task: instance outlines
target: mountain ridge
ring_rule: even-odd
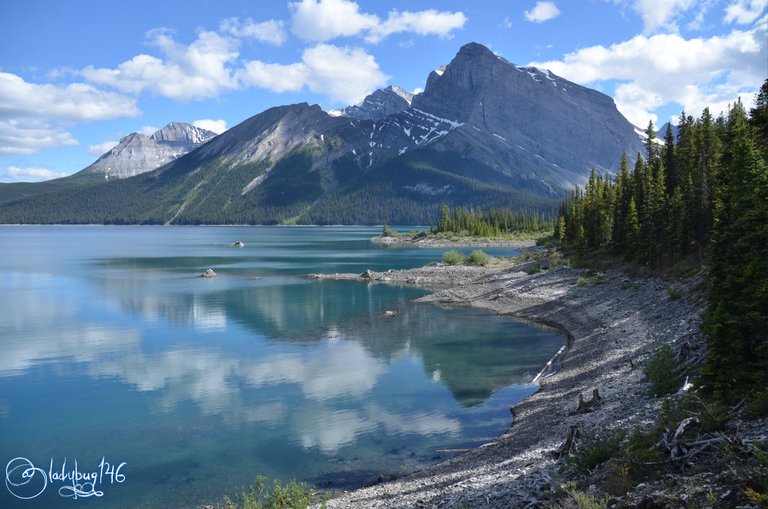
[[[429,75],[424,92],[413,97],[394,87],[374,92],[356,106],[330,113],[307,103],[271,107],[153,170],[93,188],[75,188],[48,195],[48,203],[31,196],[0,206],[0,221],[159,223],[173,224],[262,223],[379,224],[386,219],[391,224],[426,224],[435,219],[440,206],[504,207],[552,215],[566,189],[585,183],[592,168],[615,173],[622,151],[632,156],[643,148],[633,126],[619,113],[610,97],[562,79],[545,70],[515,66],[477,43],[464,45],[450,63]],[[136,135],[129,141],[141,144],[167,142],[174,129],[168,128],[159,141]],[[92,174],[95,163],[81,172]]]
[[[171,122],[148,137],[141,133],[132,133],[120,139],[119,144],[106,152],[81,172],[103,175],[105,179],[114,178],[126,178],[150,171],[181,157],[215,137],[216,133],[196,127],[190,124],[178,122]]]

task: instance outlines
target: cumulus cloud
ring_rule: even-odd
[[[227,130],[227,124],[226,120],[222,119],[215,120],[213,119],[201,119],[193,121],[192,125],[198,128],[207,130],[215,133],[220,134]]]
[[[436,35],[442,37],[450,37],[452,31],[463,28],[468,18],[461,12],[439,12],[433,9],[416,12],[405,11],[401,12],[394,10],[389,13],[387,20],[373,27],[365,38],[367,42],[377,43],[393,33],[410,32],[420,35]]]
[[[540,1],[530,10],[524,12],[525,19],[531,22],[540,23],[556,18],[560,13],[560,11],[554,3],[549,1]]]
[[[349,104],[357,103],[372,91],[386,83],[388,77],[381,71],[374,57],[359,48],[343,48],[327,44],[319,44],[305,50],[302,55],[302,61],[290,64],[277,64],[254,61],[247,62],[240,77],[247,85],[256,86],[277,92],[296,91],[306,88],[310,91],[328,96],[331,100]]]
[[[678,31],[676,21],[679,16],[686,12],[692,7],[698,4],[697,0],[635,0],[634,4],[634,8],[642,17],[644,25],[644,34],[650,34],[664,28],[674,32]]]
[[[11,165],[7,168],[7,181],[12,182],[27,182],[47,180],[63,177],[69,175],[66,173],[58,173],[46,168],[36,167],[20,167]]]
[[[364,35],[367,42],[377,43],[393,33],[409,32],[421,35],[437,35],[443,37],[449,37],[452,31],[463,27],[467,20],[466,16],[461,12],[449,12],[430,9],[416,12],[391,10],[384,22],[376,15],[362,12],[356,2],[348,0],[303,0],[289,4],[292,14],[292,32],[301,39],[322,42],[341,37]]]
[[[627,41],[607,46],[592,46],[567,54],[561,61],[535,62],[531,64],[549,69],[559,75],[578,83],[594,85],[606,80],[616,80],[623,82],[616,87],[615,97],[618,108],[636,125],[645,126],[649,119],[657,120],[652,110],[662,105],[677,103],[683,106],[687,112],[696,115],[706,106],[711,106],[714,113],[738,97],[750,97],[765,78],[765,63],[768,59],[768,20],[747,31],[734,30],[727,35],[688,39],[676,34],[638,35]]]
[[[249,18],[245,20],[241,20],[238,18],[228,18],[220,23],[220,31],[240,39],[252,39],[279,47],[287,41],[287,34],[283,21],[272,20],[261,22],[256,22]]]
[[[214,32],[199,30],[195,41],[187,46],[178,43],[174,38],[173,32],[167,29],[154,29],[147,33],[147,43],[159,50],[163,58],[142,54],[120,64],[115,69],[87,67],[80,72],[85,78],[93,83],[110,86],[124,92],[138,94],[145,91],[153,95],[166,97],[180,101],[217,97],[222,91],[239,88],[230,66],[238,59],[237,41]]]
[[[109,140],[111,141],[107,141],[97,144],[89,145],[88,150],[90,154],[100,156],[104,154],[119,144],[117,141]]]
[[[768,0],[737,0],[726,7],[724,20],[727,23],[750,24],[758,18],[768,6]]]
[[[25,154],[31,154],[43,149],[66,145],[78,145],[77,140],[65,129],[34,118],[6,119],[0,118],[0,155]]]
[[[83,122],[139,115],[139,111],[134,99],[116,93],[100,90],[88,84],[78,83],[63,85],[29,83],[17,75],[0,72],[0,118],[41,117],[53,117],[61,121],[74,122]]]
[[[325,41],[342,36],[352,36],[374,27],[381,21],[377,16],[360,12],[359,6],[356,2],[347,0],[301,0],[303,1],[288,3],[292,13],[292,33],[301,39],[315,41]]]

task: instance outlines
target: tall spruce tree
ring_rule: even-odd
[[[749,127],[746,113],[741,103],[737,102],[729,112],[726,128],[726,140],[722,166],[715,176],[715,209],[709,263],[709,296],[710,306],[705,324],[708,335],[708,355],[702,371],[703,383],[714,393],[727,401],[736,401],[754,387],[765,389],[768,383],[768,170],[765,160],[756,148]]]

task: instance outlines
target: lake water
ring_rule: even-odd
[[[564,336],[471,308],[448,309],[411,302],[426,291],[409,287],[307,279],[307,273],[377,270],[414,267],[440,259],[443,250],[378,247],[367,240],[379,230],[348,227],[202,227],[0,226],[0,459],[6,484],[0,487],[0,507],[197,507],[235,495],[259,475],[285,480],[293,478],[323,487],[346,487],[418,468],[451,454],[440,450],[475,447],[508,429],[510,405],[532,393],[531,377],[564,342]],[[209,266],[220,275],[212,280],[198,277]],[[512,249],[489,249],[492,254],[515,254]],[[75,469],[80,477],[79,491],[72,490]],[[400,310],[397,318],[384,317],[385,310]],[[246,243],[244,249],[230,246],[237,239]]]

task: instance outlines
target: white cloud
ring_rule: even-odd
[[[83,122],[139,115],[139,111],[134,99],[118,94],[100,90],[88,84],[74,83],[68,85],[40,84],[29,83],[17,75],[0,72],[0,118],[53,118],[66,122]]]
[[[667,104],[676,103],[682,105],[688,113],[696,115],[706,106],[710,105],[714,114],[718,112],[717,108],[735,100],[740,94],[746,97],[754,93],[765,78],[765,63],[768,59],[768,19],[749,31],[735,30],[728,34],[706,38],[685,39],[678,34],[638,35],[627,41],[608,46],[591,46],[566,55],[563,60],[530,64],[552,70],[556,74],[578,83],[594,85],[606,80],[616,80],[623,82],[616,87],[615,97],[618,108],[632,122],[640,126],[646,125],[649,119],[655,118],[654,109]]]
[[[697,0],[635,0],[634,5],[635,10],[640,14],[643,19],[644,27],[644,33],[648,34],[653,33],[662,28],[666,28],[674,32],[679,31],[675,21],[677,17],[686,12],[693,6],[697,5]]]
[[[200,119],[192,122],[193,126],[213,132],[217,134],[220,134],[227,130],[227,124],[226,120],[222,119],[215,120],[211,119]]]
[[[346,37],[364,34],[366,42],[377,43],[393,33],[411,32],[420,35],[437,35],[441,37],[450,37],[452,31],[463,27],[467,20],[466,16],[460,11],[455,12],[439,11],[431,9],[416,12],[391,10],[386,20],[382,21],[378,16],[360,11],[360,7],[356,2],[348,0],[303,0],[299,2],[293,2],[288,5],[292,11],[292,32],[301,39],[322,42],[339,37]]]
[[[156,126],[146,125],[141,128],[138,132],[148,137],[153,135],[153,134],[159,130]]]
[[[531,22],[540,23],[556,18],[560,13],[560,11],[554,3],[549,1],[538,1],[532,10],[525,11],[524,15],[527,20]]]
[[[70,133],[60,126],[52,125],[42,120],[33,118],[7,119],[0,118],[0,155],[25,154],[31,154],[43,149],[66,145],[78,145],[77,141]]]
[[[118,145],[118,141],[109,140],[111,141],[106,141],[101,143],[89,146],[88,150],[90,154],[100,156],[113,148]]]
[[[377,16],[360,12],[359,5],[355,2],[347,0],[301,0],[303,1],[289,3],[289,8],[293,11],[292,22],[292,32],[301,39],[316,41],[325,41],[342,36],[352,36],[374,27],[381,21]]]
[[[342,48],[327,44],[319,44],[304,51],[301,62],[290,64],[275,64],[258,61],[247,62],[240,77],[244,83],[261,87],[277,92],[296,91],[306,88],[313,92],[326,95],[333,101],[351,104],[361,101],[367,94],[386,83],[388,77],[383,74],[373,56],[358,48]]]
[[[241,39],[252,39],[271,44],[275,46],[282,46],[287,40],[287,35],[283,21],[272,20],[261,22],[256,22],[249,18],[243,21],[237,18],[228,18],[220,23],[220,31]]]
[[[58,173],[46,168],[36,167],[18,167],[13,165],[8,167],[7,172],[8,181],[13,182],[27,182],[47,180],[63,177],[69,175],[66,173]]]
[[[124,92],[137,94],[146,91],[153,95],[166,97],[180,101],[217,97],[223,91],[239,88],[229,66],[238,59],[237,41],[214,32],[199,30],[195,41],[188,46],[184,46],[175,41],[172,32],[166,29],[155,29],[147,32],[147,40],[150,45],[159,49],[164,58],[142,54],[120,64],[114,69],[88,67],[80,71],[85,78],[94,83],[113,87]]]
[[[433,9],[416,12],[405,11],[401,12],[394,10],[390,12],[386,21],[373,27],[365,39],[369,42],[376,43],[394,33],[411,32],[421,35],[437,35],[441,37],[450,37],[452,31],[463,28],[468,18],[461,12],[439,12]]]
[[[737,0],[726,7],[724,20],[727,23],[750,24],[756,20],[768,6],[768,0]]]
[[[364,97],[377,88],[384,85],[388,78],[380,69],[373,56],[358,48],[340,48],[332,45],[320,44],[304,51],[302,59],[309,70],[309,79],[307,86],[313,92],[326,95],[332,100],[350,104],[354,104],[364,99]]]
[[[303,63],[283,64],[267,63],[257,60],[246,62],[243,69],[238,74],[240,80],[247,86],[255,86],[273,91],[277,93],[292,92],[302,89],[308,79],[307,68]]]

